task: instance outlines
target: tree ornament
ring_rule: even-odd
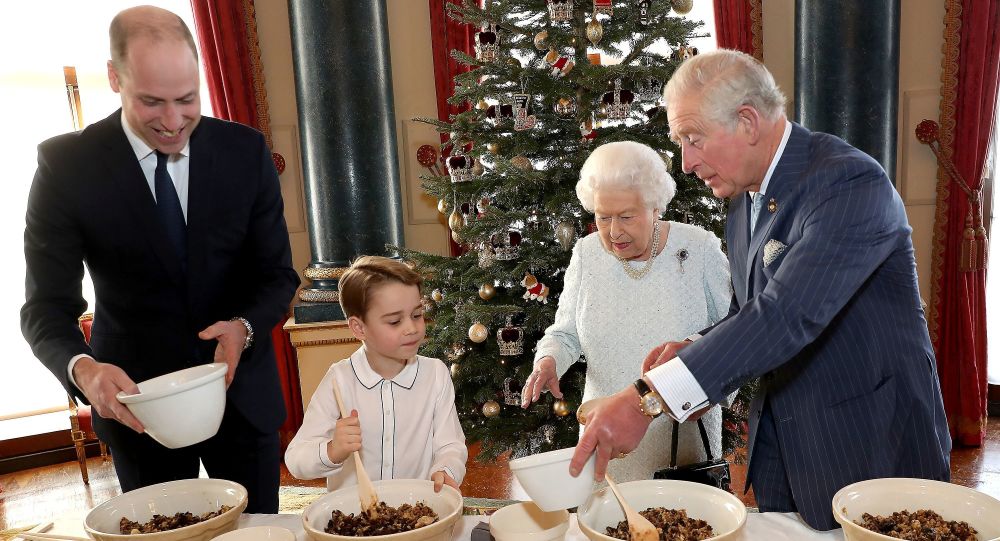
[[[691,0],[671,0],[672,9],[676,14],[681,15],[686,15],[692,11],[694,2]]]
[[[605,113],[609,120],[623,120],[629,117],[631,110],[631,105],[634,100],[634,96],[632,92],[622,88],[622,78],[616,78],[614,82],[614,87],[613,91],[605,93],[602,99]]]
[[[554,48],[550,48],[545,58],[546,62],[551,65],[551,75],[555,77],[562,77],[568,74],[573,68],[576,65],[569,55],[562,55]]]
[[[421,300],[421,304],[424,311],[425,317],[429,318],[433,317],[437,310],[437,304],[428,296],[423,296]]]
[[[518,169],[526,172],[534,170],[531,160],[524,156],[520,155],[513,157],[510,161],[511,164]]]
[[[459,245],[463,245],[464,244],[464,240],[463,240],[458,232],[453,230],[451,233],[452,240],[457,244]]]
[[[442,199],[438,200],[437,209],[441,214],[446,214],[448,209],[448,204],[446,200]]]
[[[485,170],[482,164],[479,160],[475,160],[472,169],[472,175],[476,177],[484,175]]]
[[[520,254],[520,250],[519,246],[523,237],[520,232],[515,230],[510,230],[504,233],[498,233],[491,236],[491,243],[495,256],[495,260],[502,261],[510,261],[518,258]]]
[[[485,269],[491,267],[496,261],[495,253],[492,246],[483,244],[478,251],[478,265],[480,269]]]
[[[547,0],[548,8],[550,19],[554,22],[566,22],[572,20],[573,12],[573,0]]]
[[[594,12],[595,16],[601,14],[611,16],[613,15],[613,9],[612,0],[594,0]]]
[[[554,443],[554,437],[556,432],[556,428],[551,425],[543,425],[541,429],[543,437],[546,443],[550,444]]]
[[[477,210],[480,215],[485,214],[490,205],[490,198],[483,196],[476,205]]]
[[[649,17],[651,4],[651,0],[637,0],[637,9],[639,13],[639,24],[642,26],[647,26],[649,23]]]
[[[458,363],[452,363],[450,367],[451,376],[454,378],[458,377],[461,371],[461,365]]]
[[[535,35],[533,40],[535,48],[542,51],[546,50],[548,47],[546,41],[548,37],[548,33],[546,30],[542,30]]]
[[[569,117],[575,115],[577,111],[577,106],[575,98],[560,98],[555,104],[553,108],[555,113],[564,117]]]
[[[521,403],[521,398],[520,385],[517,384],[512,377],[507,377],[504,381],[503,391],[504,399],[504,404],[514,406],[519,406]],[[500,362],[505,362],[502,358]]]
[[[589,146],[597,136],[597,130],[594,128],[592,119],[589,119],[581,123],[581,137],[582,135],[581,143],[585,146]]]
[[[462,154],[455,154],[448,157],[447,162],[447,166],[450,178],[452,183],[462,183],[471,181],[473,177],[472,173],[473,159],[469,156]]]
[[[485,417],[489,418],[493,418],[499,415],[501,408],[500,404],[495,401],[492,400],[485,402],[482,408],[482,412]]]
[[[468,331],[468,336],[470,340],[476,343],[482,343],[489,337],[489,331],[487,327],[478,321],[471,325]]]
[[[494,24],[484,24],[482,31],[477,34],[474,45],[475,52],[477,60],[487,63],[495,61],[498,57],[500,48],[498,35]]]
[[[547,305],[547,297],[549,293],[549,288],[545,284],[541,282],[531,273],[526,273],[520,284],[526,288],[525,294],[521,297],[526,300],[534,300]]]
[[[508,65],[509,65],[516,68],[521,68],[522,66],[521,61],[514,57],[509,57],[507,60]]]
[[[449,218],[448,222],[451,230],[457,232],[461,230],[465,226],[465,221],[462,215],[458,212],[458,208],[452,212]]]
[[[502,328],[497,330],[496,337],[501,356],[515,356],[523,354],[524,350],[524,332],[522,327],[513,325],[512,320],[514,315],[508,315],[506,319],[506,325]]]
[[[477,103],[476,108],[480,110],[486,110],[489,106],[489,104],[483,99],[482,99]]]
[[[494,298],[496,294],[496,289],[494,285],[490,283],[485,283],[480,286],[478,294],[480,298],[486,301],[488,301]]]
[[[555,400],[553,403],[553,411],[557,416],[561,417],[565,417],[570,413],[570,409],[569,405],[566,401],[562,400]]]
[[[526,227],[529,229],[536,230],[539,228],[541,220],[541,213],[537,208],[533,208],[530,212],[526,220]]]
[[[671,59],[675,61],[681,62],[690,58],[697,55],[699,51],[697,47],[687,46],[680,46],[672,52]]]
[[[663,89],[663,82],[656,77],[651,76],[640,78],[635,85],[635,97],[642,101],[648,101],[655,102],[662,97]]]
[[[576,230],[574,224],[569,221],[562,221],[557,225],[555,234],[558,242],[565,252],[572,249],[576,234]]]
[[[536,123],[536,119],[535,115],[529,115],[530,111],[529,105],[531,96],[524,92],[522,84],[522,93],[518,93],[513,95],[514,130],[518,131],[522,131],[530,129],[534,127]]]
[[[434,289],[431,294],[431,299],[436,302],[440,302],[444,299],[444,295],[442,291],[439,289]]]
[[[461,357],[466,351],[465,346],[459,343],[453,343],[445,352],[445,357],[450,361],[454,362],[461,358]]]
[[[491,142],[487,144],[487,150],[491,153],[495,155],[499,154],[499,144],[495,142]]]
[[[672,158],[667,151],[661,151],[660,154],[664,161],[665,165],[667,171],[671,171],[673,168]]]
[[[603,36],[603,28],[600,22],[597,18],[595,13],[595,15],[587,25],[586,28],[586,37],[595,47],[600,42]]]

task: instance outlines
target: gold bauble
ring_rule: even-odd
[[[468,336],[470,340],[476,343],[482,343],[489,337],[489,330],[486,326],[479,322],[475,322],[468,330]]]
[[[482,408],[482,412],[485,417],[491,418],[495,417],[499,414],[501,409],[500,404],[495,401],[491,400],[485,403]]]
[[[451,376],[454,378],[459,376],[461,369],[461,367],[459,363],[452,363],[450,367]]]
[[[439,199],[437,206],[437,210],[442,214],[446,214],[448,209],[448,204],[446,200],[442,199],[440,201]]]
[[[672,0],[671,2],[673,10],[676,14],[681,15],[685,15],[691,12],[693,8],[693,0]]]
[[[481,176],[484,172],[484,168],[482,164],[479,160],[475,160],[472,169],[472,174],[475,176]]]
[[[479,289],[478,293],[481,299],[488,301],[492,299],[496,294],[496,289],[493,284],[488,283],[484,283]]]
[[[533,171],[533,164],[529,159],[524,156],[518,155],[511,159],[511,164],[515,167],[523,171]]]
[[[434,289],[431,294],[431,299],[436,302],[440,302],[443,300],[444,296],[441,290],[439,289]]]
[[[563,417],[567,416],[570,412],[570,408],[567,402],[563,400],[556,400],[553,404],[553,412],[558,416]]]
[[[548,32],[544,30],[537,33],[534,37],[534,46],[539,50],[544,50],[548,47],[546,43],[546,40],[548,36]]]
[[[476,105],[477,109],[481,110],[485,110],[488,109],[489,105],[484,99],[482,99]]]
[[[464,223],[464,219],[462,215],[455,209],[450,216],[448,222],[451,229],[456,232],[461,230],[465,224]]]
[[[487,150],[491,153],[495,155],[499,153],[499,144],[495,142],[491,142],[487,144]]]
[[[520,61],[516,58],[512,57],[510,57],[507,61],[508,64],[513,67],[519,68],[523,67]]]
[[[463,240],[457,231],[452,231],[451,235],[453,240],[456,244],[462,245],[464,242]]]
[[[603,36],[603,28],[599,20],[595,17],[586,25],[586,36],[591,43],[596,46],[601,40]]]

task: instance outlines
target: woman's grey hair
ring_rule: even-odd
[[[684,61],[671,77],[664,90],[664,100],[669,108],[672,101],[688,96],[702,95],[702,112],[712,120],[731,129],[736,127],[738,109],[745,104],[752,107],[768,120],[776,120],[784,113],[785,97],[777,85],[772,75],[763,64],[748,54],[736,50],[720,49],[694,56]]]
[[[657,209],[662,213],[676,193],[676,183],[667,170],[665,161],[657,152],[648,146],[634,141],[622,141],[604,144],[596,148],[587,159],[581,169],[580,178],[576,186],[577,195],[583,207],[589,212],[594,213],[594,193],[600,189],[632,189],[638,191],[644,203],[651,209]]]

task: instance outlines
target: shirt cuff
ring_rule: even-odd
[[[690,415],[708,405],[708,398],[703,389],[679,356],[645,373],[667,406],[669,414],[680,422],[684,422]]]
[[[457,480],[457,477],[453,471],[448,466],[442,465],[439,471],[443,471],[454,480],[458,481]]]
[[[328,445],[334,440],[330,439],[321,442],[319,446],[319,453],[318,453],[320,461],[325,467],[333,469],[338,468],[343,464],[331,462],[327,451]]]
[[[77,384],[73,375],[73,370],[77,362],[84,357],[93,358],[89,355],[85,354],[79,354],[73,357],[72,357],[68,365],[67,372],[68,370],[68,379],[71,384],[79,390],[81,389]]]

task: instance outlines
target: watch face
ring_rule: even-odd
[[[641,399],[642,408],[647,415],[654,416],[660,415],[663,411],[663,405],[661,401],[655,393],[646,393]]]

